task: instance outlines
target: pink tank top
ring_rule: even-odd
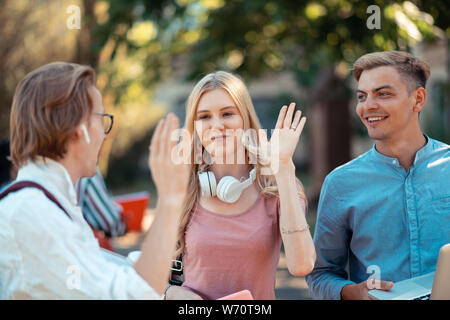
[[[268,299],[275,299],[274,293],[276,277],[276,271],[280,254],[281,238],[279,227],[279,197],[264,198],[261,194],[252,206],[244,212],[233,215],[225,215],[211,212],[198,205],[194,207],[194,211],[186,232],[186,245],[183,258],[185,279],[183,286],[198,294],[204,299],[215,299],[246,289],[250,290],[254,298],[259,300]]]

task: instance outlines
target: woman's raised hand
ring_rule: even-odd
[[[301,117],[302,112],[299,110],[296,111],[294,117],[295,103],[291,103],[288,108],[286,105],[281,108],[274,132],[271,138],[271,143],[279,143],[278,155],[279,153],[279,160],[281,164],[285,163],[291,160],[296,147],[306,122],[306,117]],[[278,141],[274,140],[275,137]]]
[[[267,140],[267,135],[264,129],[259,132],[259,146],[258,155],[260,158],[261,162],[269,167],[272,174],[276,174],[280,166],[283,166],[292,162],[292,157],[306,122],[306,117],[301,117],[302,112],[299,110],[294,113],[295,107],[295,103],[291,103],[289,107],[283,106],[280,111],[276,124],[275,129],[272,134],[270,141]]]

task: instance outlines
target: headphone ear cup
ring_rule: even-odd
[[[216,196],[216,180],[214,174],[210,171],[206,171],[208,172],[199,173],[198,178],[199,176],[199,181],[202,194],[203,195],[205,194],[211,197]]]
[[[228,177],[223,177],[219,182],[216,189],[216,194],[219,199],[223,201],[224,196],[226,189],[226,184],[230,183],[229,182]]]
[[[243,189],[242,190],[241,184],[236,178],[229,176],[227,176],[222,178],[217,186],[217,197],[221,200],[227,203],[233,203],[239,199]]]

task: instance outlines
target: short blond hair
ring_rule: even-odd
[[[63,158],[67,150],[67,143],[83,119],[88,119],[93,107],[91,98],[88,92],[88,88],[95,84],[95,72],[91,67],[65,62],[54,62],[43,66],[29,73],[19,82],[14,95],[10,119],[11,139],[11,156],[14,163],[17,167],[21,167],[28,160],[35,160],[36,156],[44,156],[57,160]]]
[[[415,57],[409,53],[400,51],[385,51],[383,52],[376,52],[367,54],[362,56],[354,63],[352,71],[355,78],[358,82],[363,71],[383,66],[392,66],[398,71],[403,80],[406,84],[410,93],[420,87],[425,88],[428,79],[430,75],[430,68],[427,63]]]

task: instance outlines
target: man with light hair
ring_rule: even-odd
[[[171,160],[171,149],[177,144],[170,139],[171,132],[178,128],[178,119],[172,115],[159,122],[152,139],[149,165],[159,196],[154,221],[143,242],[141,254],[136,261],[130,261],[102,250],[77,204],[74,185],[80,178],[94,175],[101,147],[113,124],[113,116],[105,113],[101,95],[95,85],[95,73],[91,67],[71,63],[58,62],[48,64],[28,74],[18,85],[14,96],[11,114],[11,156],[15,165],[19,168],[18,177],[0,196],[0,299],[160,299],[169,276],[173,250],[176,244],[176,233],[188,182],[189,166],[185,164],[174,164]]]
[[[423,108],[427,97],[426,83],[431,71],[426,63],[406,52],[391,51],[366,54],[354,62],[353,75],[358,82],[356,112],[367,129],[369,137],[376,142],[369,151],[332,171],[325,179],[321,192],[314,240],[317,253],[315,268],[306,278],[312,297],[316,299],[369,299],[369,289],[391,290],[395,282],[425,274],[434,271],[440,247],[450,242],[450,146],[429,137],[422,132],[419,122],[419,114]]]

